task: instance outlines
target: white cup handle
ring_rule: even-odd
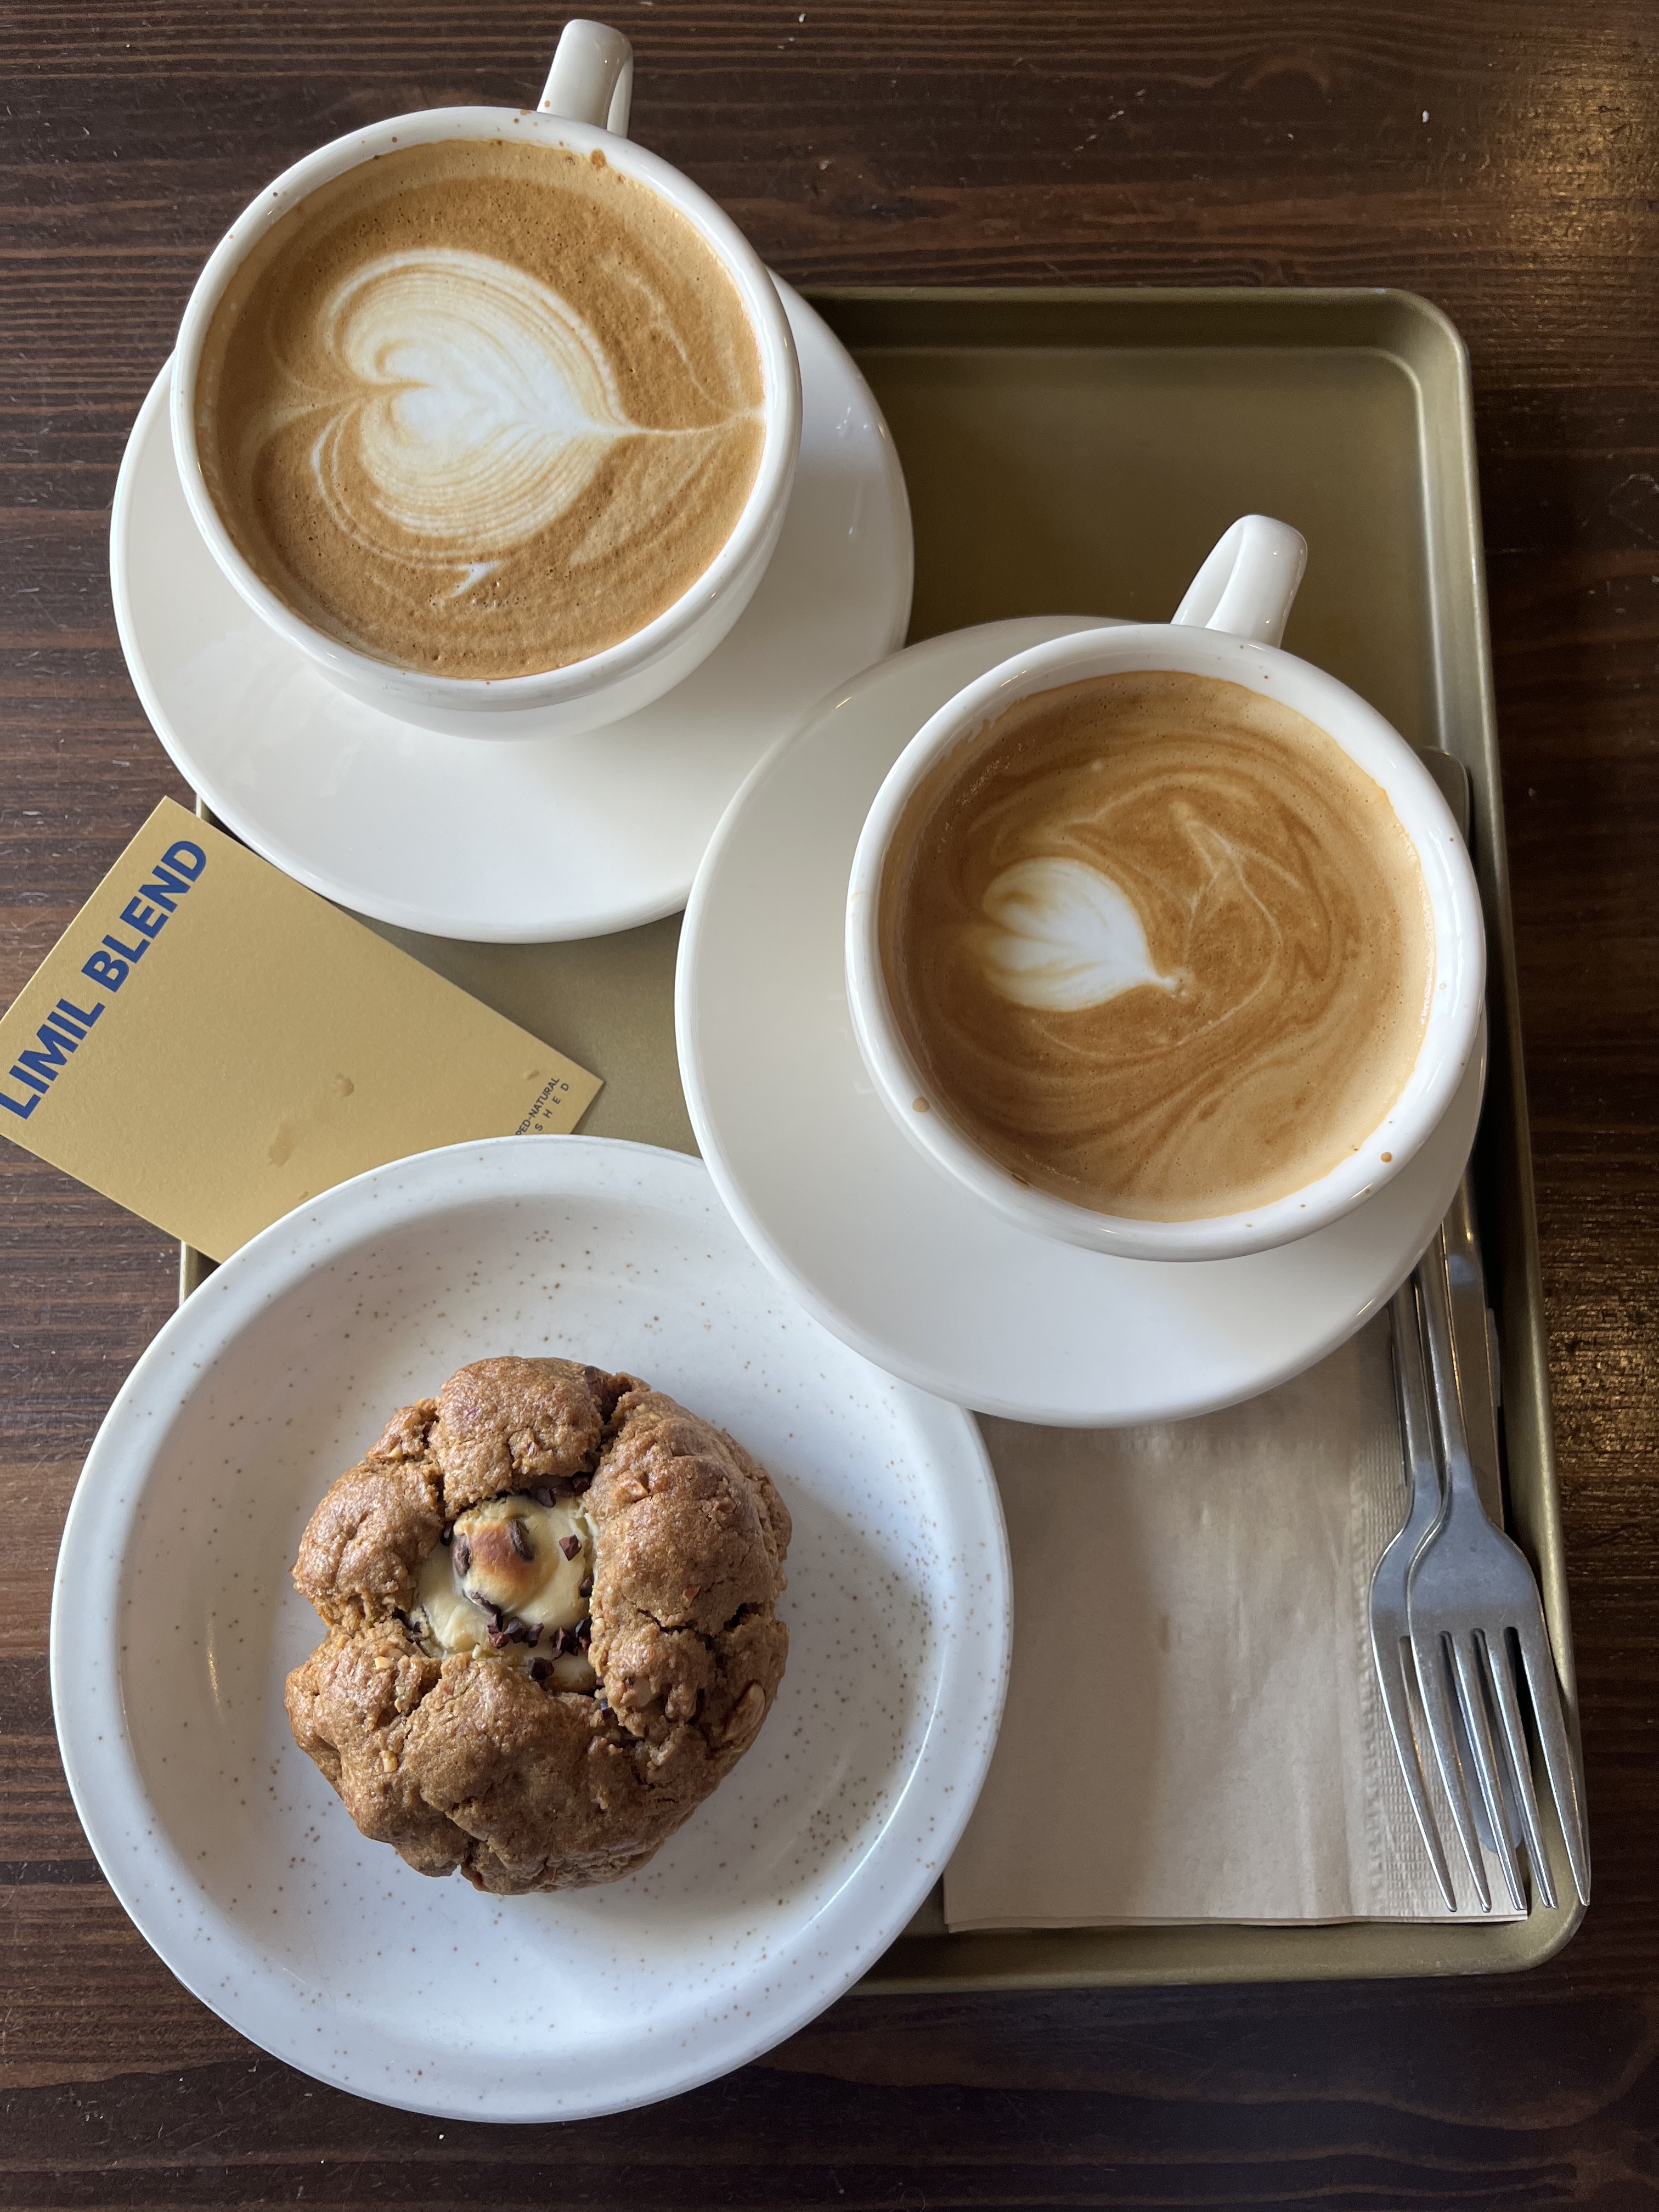
[[[538,112],[605,130],[621,137],[628,135],[633,77],[633,52],[629,40],[620,32],[594,21],[573,19],[564,27],[538,106]]]
[[[1202,627],[1278,647],[1306,566],[1307,546],[1300,533],[1289,526],[1259,514],[1242,517],[1223,535],[1194,577],[1174,617],[1175,624]]]

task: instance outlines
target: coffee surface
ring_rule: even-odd
[[[1420,865],[1385,794],[1322,730],[1294,711],[1231,683],[1174,672],[1132,672],[1089,679],[1024,700],[943,761],[911,798],[890,848],[881,888],[880,950],[890,1003],[938,1106],[981,1149],[1023,1181],[1100,1212],[1174,1221],[1240,1212],[1305,1186],[1337,1165],[1376,1129],[1413,1070],[1434,976],[1431,919]]]
[[[400,149],[360,166],[311,194],[253,248],[214,313],[198,379],[197,437],[210,492],[240,551],[293,611],[336,639],[392,663],[458,678],[502,678],[569,665],[630,636],[690,590],[726,543],[748,499],[763,444],[763,380],[757,345],[733,281],[691,225],[657,194],[603,161],[529,142],[455,140]]]

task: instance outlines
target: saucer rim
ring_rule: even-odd
[[[140,458],[149,437],[160,434],[170,468],[178,474],[168,415],[175,355],[170,351],[139,405],[123,448],[108,523],[109,571],[113,614],[125,670],[155,737],[192,793],[243,843],[313,893],[369,921],[460,943],[536,945],[582,942],[650,925],[684,910],[699,866],[647,896],[591,910],[575,920],[542,914],[526,921],[457,915],[380,892],[366,898],[363,885],[316,868],[286,841],[272,839],[202,763],[179,732],[149,667],[131,600],[130,544],[133,539]],[[880,428],[869,442],[885,498],[896,520],[895,567],[898,582],[872,666],[902,647],[914,603],[915,526],[902,465],[878,403],[852,354],[810,301],[769,269],[787,316],[805,315],[842,357]],[[419,741],[435,734],[333,687],[351,712]],[[780,719],[744,778],[817,708],[810,698],[793,704]],[[268,634],[284,665],[294,663],[327,682],[301,650],[274,633]],[[558,737],[528,735],[491,744],[557,745]],[[802,368],[802,426],[814,408],[810,380]],[[232,589],[204,544],[201,550],[216,577]],[[715,647],[711,660],[727,647],[729,638]]]
[[[868,668],[823,696],[788,736],[758,762],[735,795],[711,838],[687,904],[676,967],[675,1016],[677,1052],[688,1111],[705,1164],[734,1222],[777,1279],[822,1327],[898,1380],[982,1414],[1054,1428],[1132,1426],[1194,1418],[1246,1402],[1308,1371],[1364,1327],[1411,1272],[1415,1255],[1354,1314],[1347,1306],[1314,1344],[1258,1370],[1249,1384],[1150,1399],[1126,1412],[1121,1407],[1054,1407],[978,1389],[966,1395],[961,1377],[880,1341],[851,1313],[829,1297],[785,1255],[745,1194],[717,1133],[696,1042],[698,985],[694,975],[703,912],[722,860],[756,790],[794,747],[811,742],[830,714],[926,653],[942,659],[970,635],[1003,631],[1012,641],[1000,662],[1048,637],[1098,626],[1119,626],[1121,617],[1018,616],[929,637]],[[1457,1146],[1457,1172],[1449,1176],[1448,1204],[1478,1127],[1488,1066],[1488,1024],[1484,1012],[1463,1078],[1422,1150],[1435,1146],[1462,1115],[1468,1120],[1469,1145]],[[1194,1272],[1237,1268],[1267,1255],[1146,1262],[1125,1255],[1088,1255],[1112,1270],[1148,1264]],[[891,1133],[908,1173],[947,1185],[967,1207],[980,1204],[894,1128]],[[1292,1253],[1297,1244],[1342,1231],[1371,1209],[1400,1203],[1396,1178],[1334,1223],[1273,1249]],[[1006,1235],[1039,1244],[1049,1242],[1000,1216],[999,1227]]]

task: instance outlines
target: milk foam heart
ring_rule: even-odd
[[[1159,974],[1148,951],[1145,927],[1133,902],[1112,878],[1079,860],[1042,857],[1018,863],[996,876],[981,901],[990,924],[977,938],[975,950],[988,981],[1002,997],[1019,1006],[1059,1012],[1093,1007],[1145,984],[1170,994],[1179,988],[1180,976]]]
[[[198,376],[197,433],[207,486],[240,551],[294,611],[330,635],[383,659],[447,675],[496,678],[568,665],[633,635],[687,592],[729,538],[752,488],[765,435],[763,380],[755,336],[733,282],[695,228],[665,200],[602,161],[521,142],[453,139],[398,149],[346,172],[306,198],[252,249],[214,313]]]
[[[337,402],[313,450],[319,489],[341,530],[368,548],[385,544],[384,519],[394,524],[393,552],[413,536],[433,562],[483,560],[515,546],[558,518],[591,483],[615,438],[637,432],[623,407],[611,370],[591,329],[546,285],[500,261],[465,251],[434,248],[380,257],[343,283],[328,307],[331,350],[359,392]],[[342,466],[341,444],[349,439],[356,467]]]
[[[378,258],[343,283],[327,308],[327,343],[353,390],[336,404],[312,452],[318,489],[338,528],[364,549],[401,556],[414,539],[416,559],[437,567],[462,566],[466,589],[501,556],[548,529],[588,490],[617,439],[653,437],[706,444],[724,425],[656,432],[629,419],[610,362],[590,325],[550,288],[504,262],[467,251],[434,248]]]

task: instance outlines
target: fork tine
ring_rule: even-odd
[[[1419,1692],[1445,1793],[1481,1911],[1492,1911],[1491,1893],[1476,1835],[1467,1788],[1458,1756],[1455,1723],[1450,1704],[1443,1639],[1437,1639],[1430,1667],[1418,1666]]]
[[[1374,1657],[1385,1714],[1412,1808],[1438,1887],[1448,1911],[1456,1911],[1457,1901],[1446,1856],[1428,1800],[1413,1722],[1403,1657],[1409,1647],[1403,1639],[1396,1639],[1391,1656],[1374,1644]]]
[[[1461,1705],[1477,1778],[1498,1856],[1515,1910],[1524,1912],[1527,1905],[1510,1836],[1507,1813],[1483,1695],[1480,1668],[1473,1631],[1451,1638]]]
[[[1495,1638],[1489,1632],[1480,1638],[1508,1753],[1508,1768],[1514,1787],[1534,1881],[1545,1906],[1553,1910],[1558,1899],[1543,1840],[1530,1764],[1506,1637],[1501,1629]]]
[[[1415,1500],[1420,1501],[1428,1525],[1418,1543],[1431,1541],[1443,1508],[1435,1452],[1421,1322],[1414,1279],[1406,1280],[1392,1302],[1395,1377],[1402,1437]],[[1422,1667],[1414,1662],[1425,1722],[1481,1911],[1491,1910],[1490,1893],[1469,1809],[1449,1704],[1443,1682],[1425,1683]],[[1443,1843],[1425,1790],[1420,1804],[1412,1784],[1420,1778],[1409,1698],[1401,1684],[1400,1719],[1388,1697],[1385,1671],[1374,1633],[1373,1645],[1385,1690],[1385,1710],[1435,1875],[1449,1909],[1455,1911],[1455,1896]],[[1402,1741],[1402,1721],[1410,1758]]]
[[[1576,1764],[1564,1721],[1553,1659],[1540,1612],[1535,1617],[1514,1623],[1528,1685],[1534,1718],[1578,1896],[1586,1905],[1589,1900],[1590,1870]]]

